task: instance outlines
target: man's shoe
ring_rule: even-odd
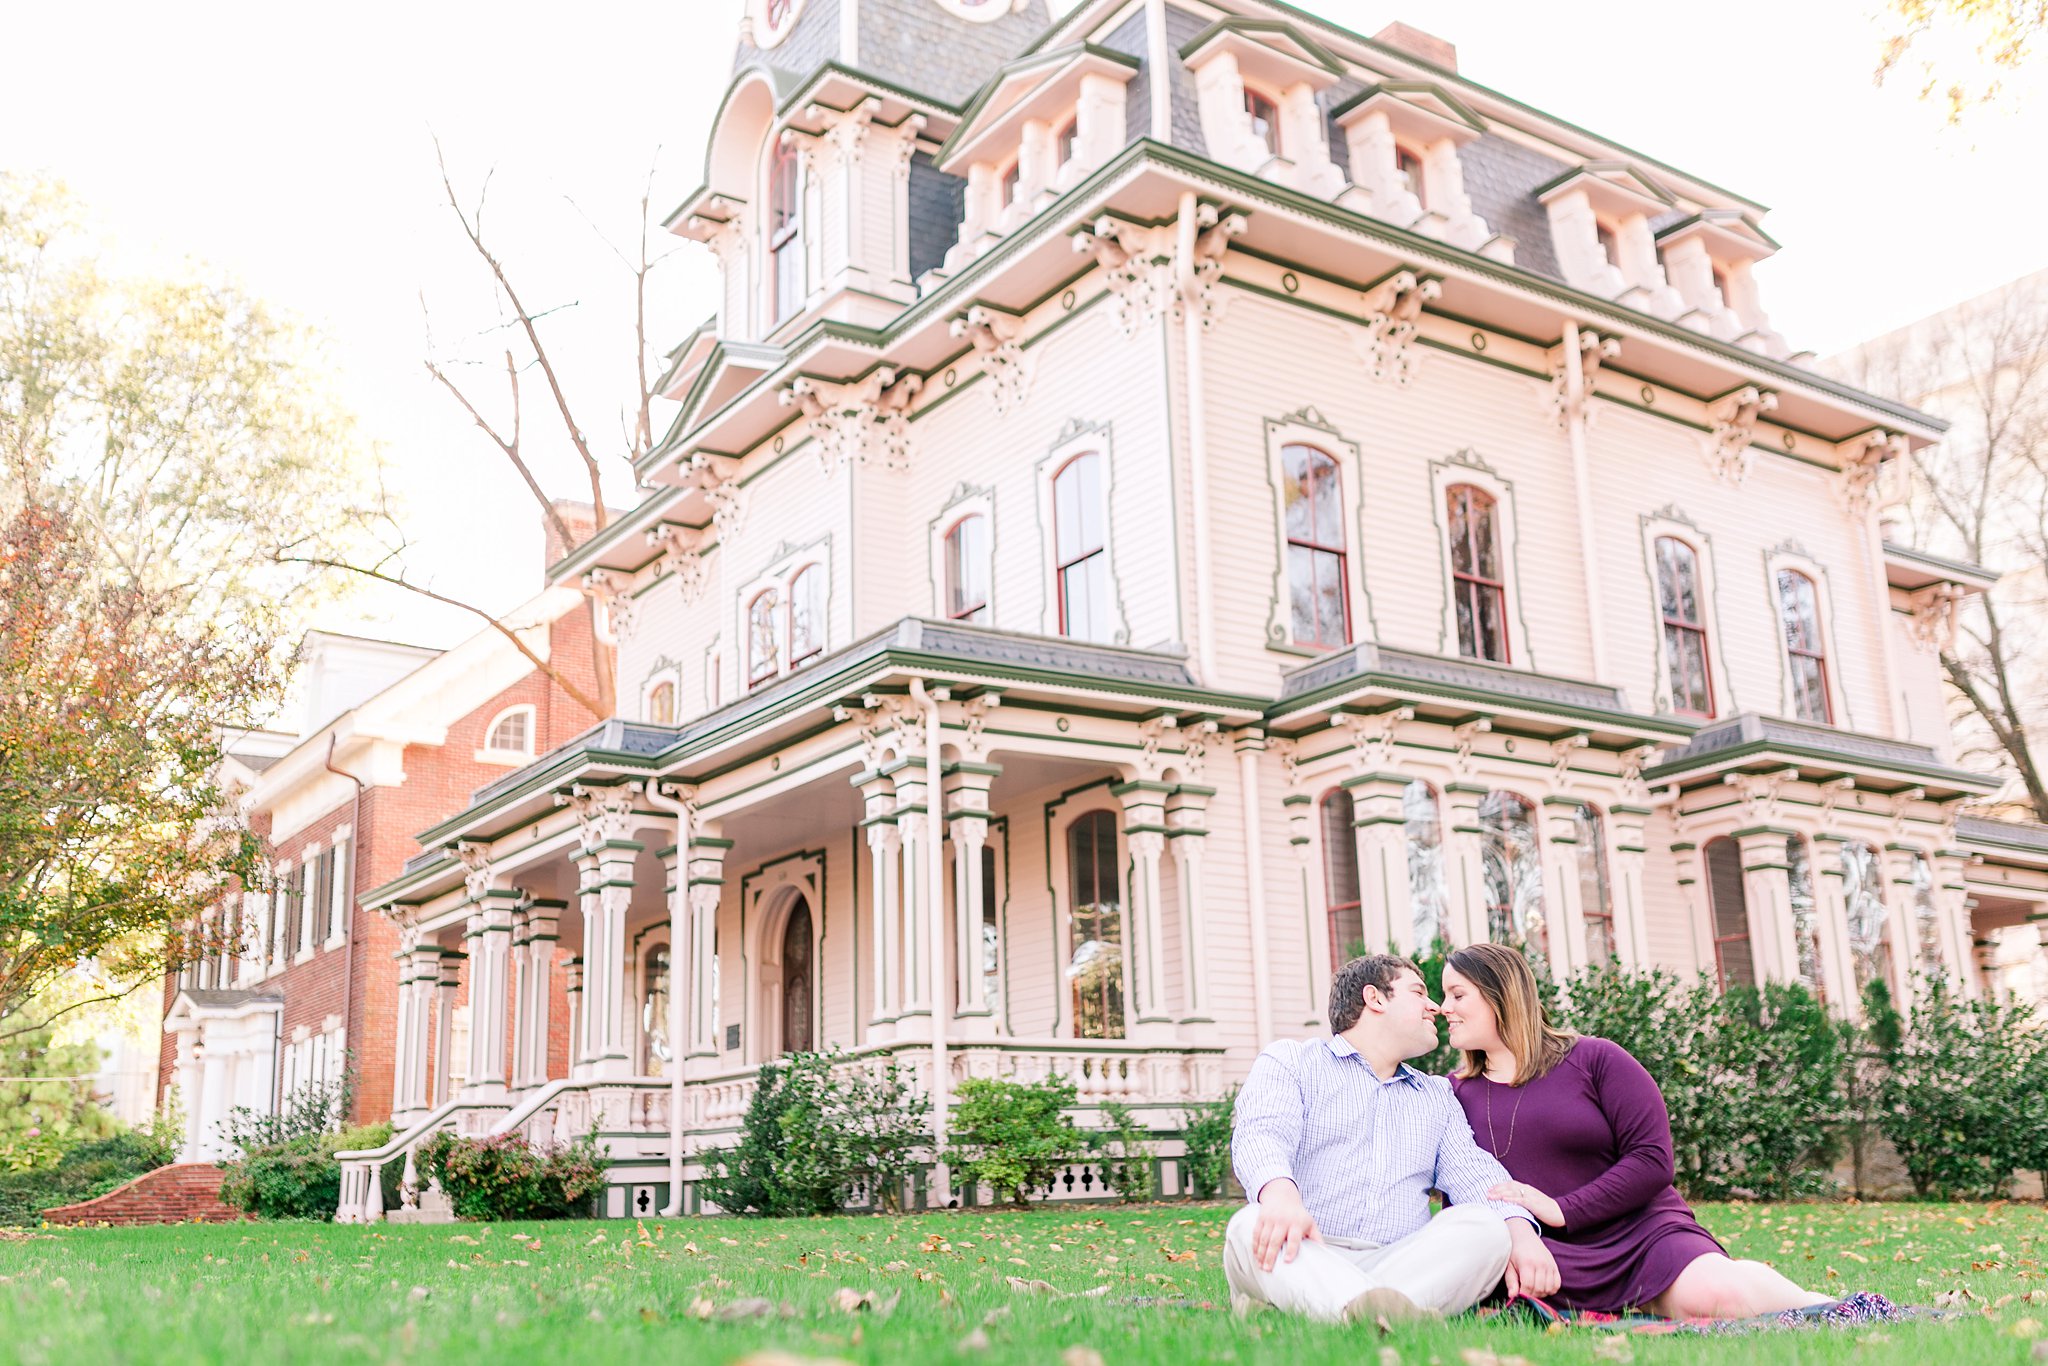
[[[1345,1310],[1346,1322],[1391,1326],[1434,1318],[1434,1314],[1418,1306],[1406,1294],[1390,1288],[1374,1288],[1363,1292],[1350,1301]]]

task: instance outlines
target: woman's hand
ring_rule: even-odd
[[[1495,1184],[1488,1192],[1488,1198],[1517,1204],[1529,1211],[1537,1220],[1549,1227],[1563,1227],[1565,1221],[1557,1201],[1540,1190],[1523,1182],[1509,1181]]]

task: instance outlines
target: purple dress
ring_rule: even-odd
[[[1698,1222],[1673,1185],[1673,1148],[1666,1104],[1652,1077],[1623,1047],[1598,1037],[1580,1037],[1557,1067],[1519,1089],[1481,1077],[1454,1080],[1454,1088],[1480,1146],[1493,1153],[1513,1177],[1555,1198],[1564,1217],[1564,1228],[1541,1230],[1561,1274],[1557,1300],[1569,1307],[1607,1312],[1643,1307],[1667,1290],[1693,1259],[1726,1250]]]

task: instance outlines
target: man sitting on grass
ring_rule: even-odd
[[[1559,1273],[1530,1215],[1517,1205],[1485,1199],[1488,1189],[1509,1178],[1499,1162],[1479,1146],[1446,1078],[1424,1075],[1404,1062],[1436,1047],[1436,1013],[1415,964],[1393,954],[1354,958],[1337,973],[1330,992],[1331,1037],[1275,1042],[1257,1058],[1236,1102],[1232,1155],[1235,1173],[1251,1201],[1227,1226],[1224,1263],[1235,1309],[1262,1304],[1328,1322],[1413,1319],[1468,1310],[1506,1277],[1508,1293],[1541,1296],[1556,1291]],[[1432,1219],[1428,1191],[1443,1193],[1449,1207]],[[1513,1119],[1502,1116],[1501,1137],[1508,1140]]]

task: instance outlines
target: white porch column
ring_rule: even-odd
[[[197,1047],[199,1070],[198,1093],[195,1100],[188,1100],[196,1117],[197,1148],[202,1161],[230,1155],[231,1150],[219,1131],[219,1123],[226,1118],[230,1100],[226,1076],[228,1055],[208,1038]]]
[[[1127,976],[1135,1009],[1126,1034],[1133,1039],[1170,1035],[1174,1017],[1166,994],[1160,866],[1169,829],[1165,819],[1165,801],[1173,786],[1161,782],[1141,779],[1113,785],[1109,791],[1123,804],[1125,842],[1130,856],[1129,904],[1125,911]]]
[[[1893,989],[1895,1000],[1903,1014],[1922,988],[1918,975],[1921,969],[1921,933],[1918,921],[1913,874],[1915,847],[1899,843],[1886,843],[1880,852],[1881,883],[1886,905],[1885,917],[1892,949]],[[1956,964],[1959,976],[1963,964]]]
[[[442,951],[439,960],[439,978],[436,987],[436,1010],[433,1039],[433,1074],[430,1108],[440,1105],[452,1096],[452,1030],[455,1001],[467,960],[465,954]]]
[[[1788,852],[1788,830],[1770,827],[1755,827],[1735,832],[1744,872],[1744,888],[1752,953],[1759,982],[1791,982],[1799,978],[1799,962],[1790,887]]]
[[[580,1054],[583,1076],[609,1078],[631,1076],[634,1068],[627,1038],[624,998],[625,978],[625,923],[633,889],[633,860],[641,847],[632,841],[610,841],[576,860],[583,879],[579,891],[584,924],[582,1043]]]
[[[513,912],[519,893],[509,890],[490,890],[470,916],[466,935],[471,963],[469,1054],[464,1090],[466,1100],[486,1102],[502,1100],[506,1095],[509,1011],[509,977]]]
[[[1969,854],[1954,848],[1941,848],[1933,859],[1937,913],[1943,936],[1944,952],[1951,974],[1960,980],[1962,991],[1967,998],[1975,999],[1986,994],[1985,974],[1978,970],[1975,940],[1966,875]]]
[[[573,1077],[582,1075],[583,979],[583,962],[580,956],[569,960],[565,965],[565,997],[567,1014],[568,1052],[568,1075]]]
[[[1637,970],[1649,965],[1643,892],[1647,842],[1645,824],[1652,812],[1648,806],[1617,803],[1610,808],[1604,823],[1609,844],[1610,899],[1613,913],[1614,953],[1621,966]]]
[[[184,1162],[204,1160],[200,1142],[202,1135],[198,1105],[202,1082],[199,1050],[200,1028],[196,1022],[188,1021],[175,1030],[176,1050],[173,1068],[174,1083],[185,1118],[185,1128],[178,1160]]]
[[[1444,799],[1449,813],[1449,826],[1444,843],[1454,942],[1460,946],[1490,941],[1482,847],[1483,829],[1479,815],[1479,806],[1489,790],[1484,786],[1454,782],[1444,786]]]
[[[1176,864],[1181,957],[1183,965],[1179,1023],[1200,1032],[1215,1024],[1209,988],[1208,937],[1204,856],[1207,839],[1207,803],[1216,793],[1212,787],[1182,782],[1168,800],[1164,813],[1169,830],[1168,845]]]
[[[532,901],[527,910],[527,939],[522,969],[524,1026],[522,1032],[527,1051],[521,1062],[522,1086],[531,1088],[549,1081],[551,1029],[552,964],[559,933],[559,920],[567,905],[558,901]]]
[[[1855,972],[1853,952],[1849,943],[1846,891],[1841,851],[1845,836],[1821,832],[1812,840],[1812,870],[1816,905],[1815,909],[1824,980],[1830,984],[1830,1002],[1846,1019],[1861,1019],[1862,989]]]
[[[934,1010],[930,1000],[931,956],[940,950],[930,942],[931,898],[944,890],[932,886],[927,839],[943,838],[943,829],[929,819],[926,767],[921,744],[917,752],[890,765],[896,793],[895,822],[900,844],[899,883],[901,965],[897,1037],[929,1037]]]
[[[983,855],[988,833],[989,789],[1001,766],[983,763],[957,762],[946,767],[946,817],[954,848],[954,998],[950,1010],[959,1034],[976,1038],[994,1037],[999,1031],[987,991],[983,963],[983,911],[986,893],[983,875]]]
[[[529,1034],[530,1017],[529,996],[532,983],[529,968],[530,921],[522,904],[514,911],[510,941],[511,1023],[510,1058],[510,1087],[516,1093],[527,1088],[526,1074],[531,1050]]]
[[[1346,779],[1343,784],[1353,798],[1354,837],[1359,869],[1362,929],[1367,950],[1375,953],[1388,946],[1406,956],[1428,946],[1417,945],[1406,844],[1404,797],[1406,780],[1396,773],[1370,773]]]
[[[717,978],[716,923],[724,886],[723,863],[733,841],[713,836],[702,824],[692,836],[686,883],[691,922],[688,1058],[706,1060],[698,1065],[713,1068],[720,1053],[719,1024],[714,988]]]
[[[1548,960],[1554,980],[1562,981],[1587,963],[1585,922],[1579,877],[1580,852],[1575,817],[1581,804],[1574,798],[1546,797],[1542,802],[1540,854],[1543,872]]]
[[[437,945],[414,944],[397,957],[400,978],[398,1028],[394,1066],[394,1122],[401,1125],[424,1114],[429,1107],[429,1066],[432,1048],[434,1000],[442,978],[442,952]]]
[[[873,999],[867,1035],[869,1042],[883,1041],[892,1035],[900,1009],[898,997],[900,978],[900,835],[895,818],[896,798],[893,780],[870,768],[852,779],[863,799],[863,824],[870,856]]]

